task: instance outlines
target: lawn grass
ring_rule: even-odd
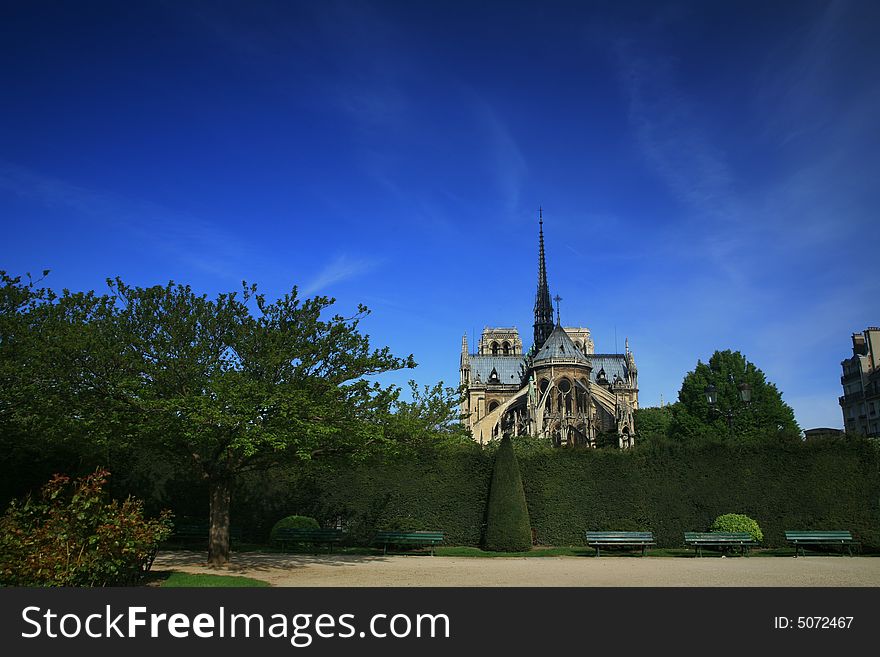
[[[158,583],[161,588],[201,588],[208,587],[219,588],[268,587],[270,583],[260,580],[246,577],[208,574],[193,574],[181,572],[172,572]]]
[[[456,557],[490,558],[497,557],[526,557],[530,558],[553,557],[595,557],[595,549],[590,547],[536,547],[529,551],[508,553],[484,551],[474,547],[449,547],[437,546],[435,550],[435,556]],[[693,548],[654,548],[647,551],[647,557],[688,558],[696,557]],[[794,551],[790,548],[768,548],[766,549],[754,549],[749,552],[748,557],[794,557]],[[601,558],[642,558],[641,549],[608,549],[603,547],[601,551]],[[704,558],[721,557],[722,552],[704,548]],[[740,553],[726,553],[725,557],[740,557]]]

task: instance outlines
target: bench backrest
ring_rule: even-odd
[[[209,524],[205,522],[198,522],[194,523],[179,523],[174,525],[172,536],[177,537],[194,537],[199,538],[204,537],[208,537],[210,530]],[[229,532],[231,538],[241,538],[241,529],[236,527],[230,527]]]
[[[797,540],[802,541],[818,540],[825,541],[852,541],[851,531],[840,531],[836,530],[830,531],[799,531],[785,531],[786,540],[793,541]]]
[[[609,541],[618,540],[625,541],[629,540],[642,541],[653,541],[653,532],[647,532],[611,531],[586,531],[587,542],[600,540]]]
[[[281,528],[275,531],[275,539],[298,540],[332,540],[341,538],[343,534],[343,530],[336,528]]]
[[[437,531],[413,531],[409,532],[399,531],[379,531],[376,535],[376,541],[409,540],[438,541],[442,541],[444,537],[443,532]]]
[[[753,540],[751,536],[748,532],[685,532],[685,542],[703,541],[716,542],[741,542],[743,541],[748,542]]]

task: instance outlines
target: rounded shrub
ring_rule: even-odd
[[[510,438],[504,437],[497,452],[491,484],[488,504],[486,533],[484,546],[487,550],[509,552],[529,550],[531,546],[531,530],[528,510],[517,459]]]
[[[727,532],[748,532],[754,540],[758,542],[763,542],[763,533],[760,527],[756,521],[746,515],[729,513],[718,516],[710,528],[710,531]]]
[[[270,531],[270,540],[275,540],[277,531],[281,529],[318,529],[320,526],[316,519],[307,516],[291,515],[277,521]]]

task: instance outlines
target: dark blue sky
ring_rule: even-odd
[[[27,2],[5,2],[0,10],[0,211],[4,228],[0,267],[14,274],[51,268],[48,285],[99,290],[110,275],[140,286],[179,280],[209,294],[234,289],[246,278],[274,296],[297,284],[305,294],[330,294],[344,311],[363,301],[375,311],[364,326],[376,342],[415,356],[420,368],[386,380],[456,383],[461,334],[478,335],[484,325],[516,325],[529,343],[537,266],[537,207],[544,206],[550,292],[562,295],[563,324],[591,327],[598,351],[615,351],[627,335],[639,363],[642,406],[674,400],[684,374],[717,349],[740,349],[780,387],[802,426],[841,426],[839,360],[849,355],[849,333],[880,323],[877,267],[880,152],[880,51],[876,37],[880,8],[877,2],[602,3],[338,2]]]

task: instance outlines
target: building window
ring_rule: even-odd
[[[510,351],[510,346],[509,344],[506,340],[502,345],[502,351],[504,356],[508,356]]]
[[[491,352],[493,356],[497,356],[498,355],[499,347],[498,343],[493,341],[491,344]]]

